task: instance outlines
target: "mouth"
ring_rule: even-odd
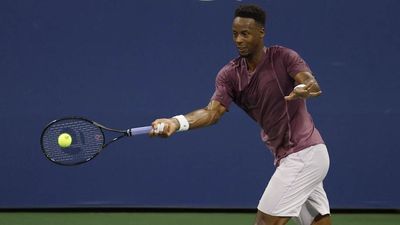
[[[240,55],[242,55],[247,54],[248,50],[246,47],[241,47],[237,46],[237,50],[238,50]]]

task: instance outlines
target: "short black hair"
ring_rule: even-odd
[[[240,5],[235,11],[234,18],[238,17],[251,18],[264,27],[265,27],[266,17],[266,13],[263,9],[256,5]]]

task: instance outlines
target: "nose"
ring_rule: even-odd
[[[234,42],[237,44],[239,44],[243,42],[243,40],[241,36],[242,35],[238,35],[234,37]]]

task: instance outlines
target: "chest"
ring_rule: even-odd
[[[235,96],[235,101],[239,106],[247,111],[258,108],[270,107],[284,101],[284,96],[290,93],[294,81],[285,71],[280,68],[276,68],[269,64],[263,67],[258,71],[251,76],[253,77],[245,77],[249,75],[242,71],[241,74],[237,74],[239,79],[238,78],[238,82]]]

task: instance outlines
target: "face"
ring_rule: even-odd
[[[232,29],[233,33],[233,40],[239,52],[240,56],[246,57],[250,57],[258,50],[264,46],[263,41],[264,33],[264,29],[261,25],[257,24],[255,20],[251,18],[236,17],[233,21]]]

